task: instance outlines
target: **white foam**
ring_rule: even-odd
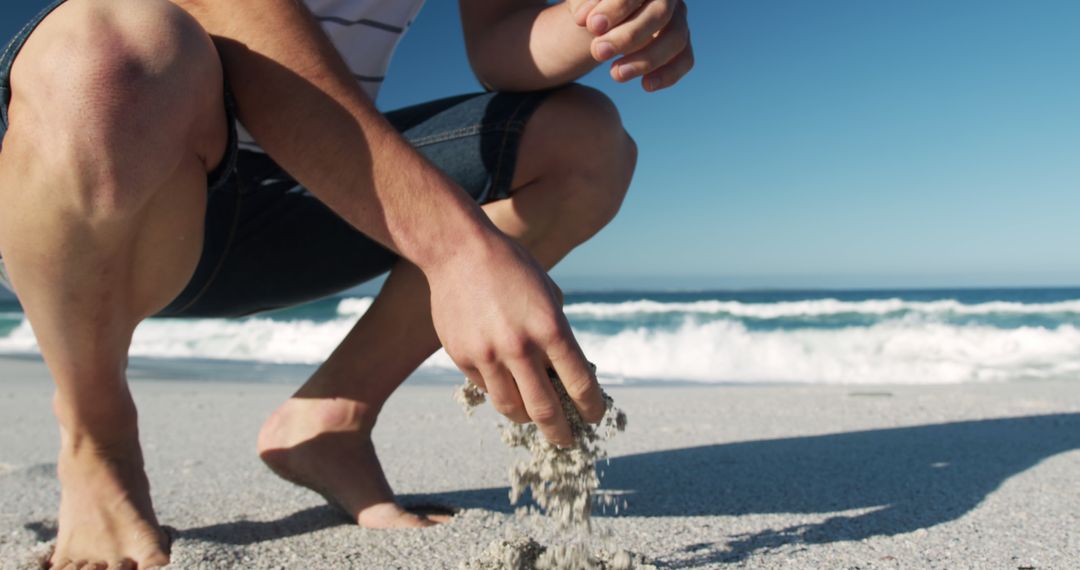
[[[1003,380],[1030,377],[1057,377],[1080,372],[1080,330],[1066,324],[1056,328],[1029,327],[1006,329],[981,326],[959,326],[901,318],[866,327],[853,327],[833,330],[809,329],[774,331],[751,331],[739,322],[724,320],[700,324],[688,321],[676,330],[632,329],[609,336],[586,333],[577,335],[585,353],[605,374],[623,379],[681,379],[708,382],[780,381],[818,383],[886,383],[913,384]]]
[[[353,316],[358,317],[363,315],[369,309],[373,302],[373,297],[364,297],[360,298],[345,298],[340,301],[336,310],[337,314],[345,316]]]
[[[744,382],[773,381],[823,383],[949,383],[1033,377],[1040,378],[1080,374],[1080,331],[1075,326],[1002,328],[974,324],[960,325],[941,322],[922,313],[887,317],[873,325],[828,329],[805,328],[763,331],[751,330],[736,320],[723,318],[700,323],[690,310],[679,327],[663,329],[631,328],[612,334],[577,332],[585,354],[598,365],[606,382],[637,380],[687,380],[705,382]],[[137,329],[131,350],[133,356],[218,359],[283,363],[316,364],[324,360],[371,304],[371,298],[341,300],[337,308],[338,317],[328,321],[253,319],[148,320]],[[37,345],[26,320],[0,340],[0,352],[13,353],[37,352]],[[794,313],[794,304],[747,305],[763,311],[775,305],[788,305],[772,314],[807,314],[808,307],[837,307],[840,301],[802,302],[801,313]],[[454,370],[454,364],[441,350],[423,365],[428,368]],[[876,305],[883,311],[904,301],[886,300],[856,303],[864,313]],[[1068,302],[1043,305],[1051,312],[1063,312]],[[629,304],[600,306],[624,313]],[[1009,306],[1016,303],[988,303],[964,307]],[[579,314],[590,304],[570,305]],[[936,302],[948,307],[952,302]]]
[[[308,320],[284,321],[257,318],[242,320],[207,319],[193,320],[148,320],[139,325],[134,335],[129,353],[133,356],[169,358],[197,358],[278,363],[295,363],[312,364],[321,363],[347,334],[355,320],[343,318],[318,323]],[[19,353],[38,352],[38,347],[28,322],[25,320],[7,336],[0,339],[0,353]]]
[[[617,303],[579,303],[566,305],[566,315],[597,318],[615,318],[646,314],[675,313],[725,315],[766,319],[805,316],[820,316],[846,314],[886,315],[903,312],[930,314],[943,314],[947,313],[969,315],[1007,314],[1080,314],[1080,299],[1051,303],[1023,303],[996,301],[976,304],[964,304],[954,300],[945,300],[921,302],[893,298],[861,301],[843,301],[835,299],[825,299],[762,303],[746,303],[735,301],[708,300],[692,302],[661,302],[650,300],[640,300]]]

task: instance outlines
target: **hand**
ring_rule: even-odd
[[[573,336],[561,307],[561,293],[531,256],[515,243],[500,235],[487,238],[479,253],[463,253],[425,272],[431,289],[432,316],[436,331],[450,357],[472,382],[487,392],[496,410],[516,423],[535,422],[550,442],[567,447],[574,442],[559,399],[546,372],[549,366],[555,370],[585,421],[597,422],[602,418],[605,408],[598,384]]]
[[[673,86],[693,68],[694,60],[687,17],[687,9],[683,0],[568,0],[567,3],[577,25],[585,27],[596,36],[591,45],[591,53],[597,61],[607,61],[619,55],[624,56],[612,62],[610,73],[613,79],[622,83],[641,76],[644,90],[651,92]]]

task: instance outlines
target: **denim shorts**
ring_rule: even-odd
[[[347,223],[286,173],[266,154],[238,149],[232,98],[226,91],[225,103],[229,118],[229,144],[223,162],[208,177],[208,199],[203,250],[194,275],[179,296],[157,315],[171,317],[236,317],[308,302],[355,286],[390,270],[399,257]],[[457,183],[480,205],[509,196],[521,138],[530,116],[550,92],[525,93],[479,93],[456,96],[388,112],[384,116],[424,156]],[[10,42],[0,57],[1,129],[6,129],[10,92],[9,75],[12,62],[33,28],[63,0],[51,4]]]

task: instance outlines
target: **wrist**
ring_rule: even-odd
[[[473,265],[479,260],[490,256],[492,251],[501,245],[506,238],[487,218],[478,207],[456,209],[448,215],[440,215],[438,224],[418,239],[413,257],[407,256],[428,278],[449,268]]]

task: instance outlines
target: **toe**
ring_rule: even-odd
[[[444,524],[450,522],[454,515],[448,514],[442,514],[432,513],[424,516],[424,518],[433,522],[433,524]]]
[[[139,562],[138,569],[157,568],[165,566],[169,563],[169,557],[166,555],[159,552],[144,558]]]
[[[405,513],[396,520],[394,522],[392,528],[425,528],[437,525],[438,523],[423,516],[416,515],[411,513]]]
[[[437,504],[417,504],[415,505],[409,505],[405,507],[407,511],[421,518],[429,521],[433,524],[443,524],[449,522],[455,514],[455,510],[449,507]]]
[[[419,528],[432,526],[436,523],[406,510],[396,503],[388,502],[370,506],[362,510],[357,517],[357,522],[365,528],[378,529],[403,528]]]

